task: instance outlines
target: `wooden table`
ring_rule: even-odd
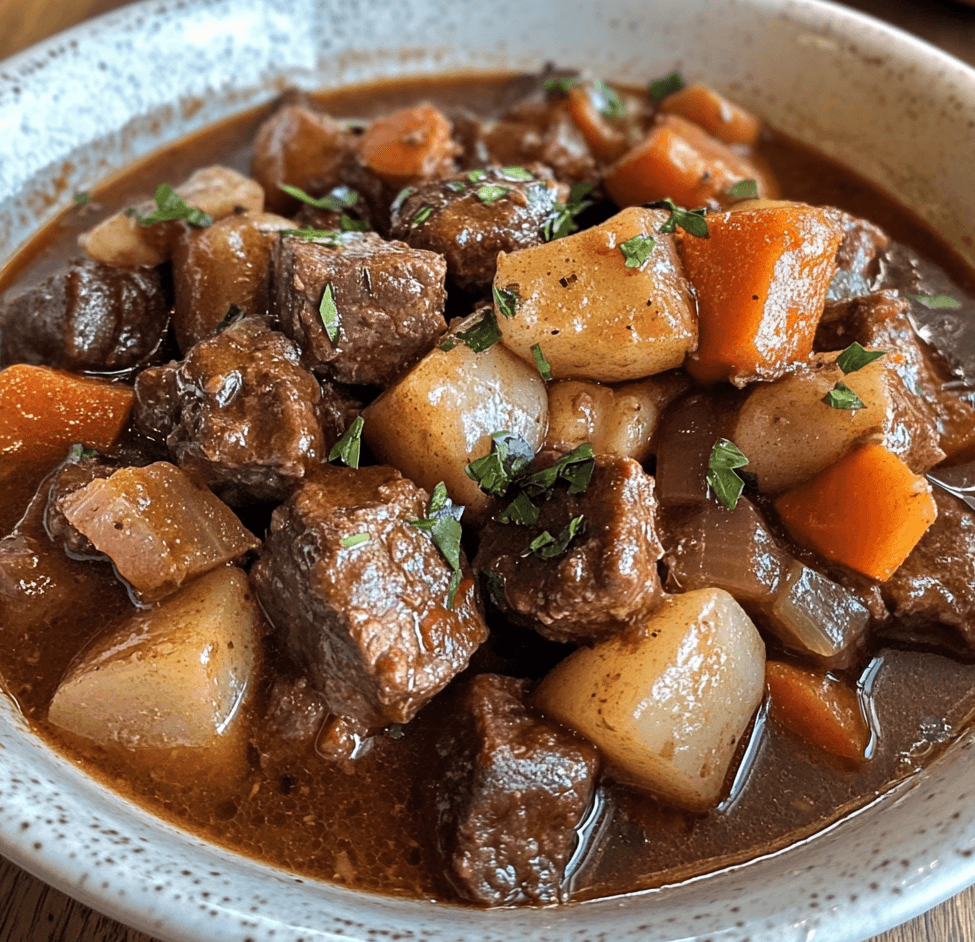
[[[150,937],[123,926],[58,892],[0,857],[0,942],[155,942]],[[847,0],[847,5],[869,12],[917,34],[975,65],[975,9],[944,0]],[[28,45],[84,19],[123,5],[127,0],[0,0],[0,59]],[[876,937],[872,942],[975,942],[975,886],[907,924]]]

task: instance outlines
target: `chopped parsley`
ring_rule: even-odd
[[[444,184],[446,188],[454,192],[461,192],[465,190],[466,186],[464,182],[459,180],[451,180]]]
[[[625,259],[625,267],[636,268],[642,268],[647,260],[656,243],[652,237],[646,234],[640,234],[618,245],[619,250]]]
[[[430,534],[433,542],[453,570],[448,588],[447,607],[452,607],[462,577],[461,558],[461,544],[462,528],[460,522],[464,507],[453,504],[449,497],[444,483],[440,482],[435,487],[430,499],[427,518],[409,519],[409,523]]]
[[[535,179],[532,173],[523,167],[517,166],[502,167],[499,174],[506,179],[513,181],[519,181],[528,182]]]
[[[520,298],[516,290],[512,287],[501,288],[494,286],[492,290],[494,301],[498,310],[504,317],[509,318],[515,316],[518,303]]]
[[[549,467],[528,475],[520,482],[524,490],[532,497],[538,497],[548,493],[560,479],[569,483],[569,494],[579,494],[585,492],[589,485],[595,465],[595,457],[590,443],[583,443]]]
[[[626,112],[625,105],[614,88],[599,80],[594,80],[593,85],[593,91],[597,108],[603,116],[611,119],[623,117]]]
[[[299,187],[280,182],[277,187],[294,198],[315,208],[338,212],[356,205],[360,195],[354,190],[345,186],[336,187],[329,194],[315,198]]]
[[[540,510],[525,493],[520,493],[498,516],[499,521],[503,523],[513,523],[518,525],[531,526],[537,524],[540,514]]]
[[[833,388],[824,397],[822,401],[833,408],[847,410],[863,408],[865,404],[848,386],[841,382],[837,382]]]
[[[469,172],[467,176],[469,181],[472,183],[479,183],[487,179],[488,175],[487,171],[483,169],[476,169]]]
[[[542,351],[540,344],[534,344],[531,349],[534,359],[535,364],[541,377],[547,381],[552,379],[552,375],[551,368]]]
[[[866,351],[859,343],[854,341],[840,354],[836,361],[836,365],[846,374],[857,371],[886,355],[886,351]]]
[[[483,203],[487,204],[491,204],[501,199],[511,191],[506,187],[495,185],[484,185],[476,191],[477,198]]]
[[[371,537],[368,532],[364,532],[343,538],[340,542],[340,545],[344,548],[350,548],[370,541]]]
[[[91,458],[98,457],[98,451],[94,449],[87,447],[81,443],[75,443],[70,446],[67,455],[67,459],[73,462],[76,462],[83,458]]]
[[[434,209],[431,205],[425,205],[420,208],[414,216],[411,223],[414,227],[421,224],[428,220],[433,213]]]
[[[730,510],[735,509],[744,487],[744,482],[735,469],[741,468],[748,464],[748,459],[734,443],[724,438],[719,438],[713,447],[709,460],[706,478],[708,484],[721,504]]]
[[[912,300],[917,302],[930,309],[935,310],[943,309],[956,310],[961,308],[961,302],[949,295],[942,294],[938,295],[931,295],[911,294],[907,296]]]
[[[534,452],[530,445],[520,437],[508,431],[500,431],[492,434],[491,450],[488,454],[471,462],[465,469],[467,476],[476,482],[484,492],[494,495],[500,495],[527,469],[534,457]]]
[[[342,232],[335,230],[323,230],[310,227],[305,227],[298,229],[279,230],[279,236],[292,236],[317,243],[332,248],[343,248],[347,242]]]
[[[744,179],[733,184],[726,190],[726,194],[730,197],[743,200],[746,199],[753,199],[758,197],[758,189],[756,180],[752,179]]]
[[[505,588],[505,577],[494,571],[489,569],[485,569],[481,571],[487,586],[488,595],[493,604],[498,608],[502,608],[506,605]]]
[[[548,530],[544,531],[529,544],[519,555],[523,558],[533,555],[542,559],[550,559],[565,553],[572,541],[583,528],[584,515],[579,515],[571,520],[558,537],[554,537]]]
[[[328,337],[333,344],[337,341],[340,316],[335,302],[333,286],[329,283],[325,286],[319,307],[319,311],[324,328]]]
[[[365,423],[361,415],[356,417],[340,438],[331,449],[328,456],[329,461],[341,460],[347,466],[355,469],[359,467],[362,431]]]
[[[669,210],[671,215],[660,228],[658,232],[665,233],[673,232],[678,225],[691,235],[700,238],[708,238],[708,229],[705,215],[707,211],[706,207],[690,210],[686,210],[676,206],[671,199],[665,199],[648,204],[648,208]]]
[[[188,205],[179,197],[171,185],[163,183],[158,186],[154,195],[157,209],[147,216],[135,215],[139,225],[146,226],[161,222],[175,221],[182,220],[197,228],[204,228],[212,225],[213,221],[212,217],[203,211]]]
[[[668,95],[684,87],[684,82],[680,73],[675,71],[658,79],[654,80],[649,83],[649,94],[655,101],[659,101]]]
[[[339,221],[340,229],[345,232],[365,232],[370,231],[370,225],[368,221],[355,219],[347,214],[342,213]]]
[[[79,206],[88,205],[93,202],[89,193],[84,191],[79,191],[74,194],[73,199],[75,204]]]
[[[546,91],[562,95],[567,94],[570,89],[583,83],[579,76],[564,76],[564,77],[544,79],[543,87]]]
[[[396,195],[390,207],[391,213],[395,215],[397,213],[404,203],[415,191],[415,187],[405,187]]]
[[[474,352],[478,353],[488,349],[502,337],[493,308],[486,307],[481,310],[481,318],[470,327],[465,330],[457,332],[454,338],[448,338],[439,348],[445,351],[452,349],[458,340],[464,343]]]
[[[592,204],[585,198],[593,188],[593,184],[579,183],[573,185],[570,190],[569,201],[565,204],[557,202],[553,206],[554,211],[552,217],[548,219],[542,228],[543,238],[547,241],[553,241],[566,236],[576,231],[578,227],[575,221],[576,216]]]

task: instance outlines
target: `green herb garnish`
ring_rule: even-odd
[[[478,353],[488,349],[502,337],[493,308],[487,306],[481,310],[481,318],[470,327],[462,331],[458,331],[454,338],[449,338],[439,348],[446,351],[452,349],[456,344],[456,340],[462,341],[474,352]]]
[[[465,469],[467,476],[478,483],[479,487],[488,494],[502,495],[507,489],[530,464],[534,456],[533,450],[529,444],[518,436],[508,431],[499,431],[491,435],[492,442],[490,453],[471,462]]]
[[[585,198],[593,188],[594,184],[581,183],[571,186],[569,201],[564,205],[558,202],[554,203],[554,214],[542,227],[543,238],[547,241],[553,241],[566,236],[576,231],[578,227],[575,221],[576,216],[592,204]]]
[[[415,226],[423,223],[430,218],[434,211],[433,207],[429,205],[425,205],[419,209],[412,219],[411,224]]]
[[[135,215],[139,225],[146,226],[161,222],[184,220],[190,225],[199,228],[204,228],[212,225],[213,219],[209,214],[188,205],[178,196],[172,186],[164,183],[158,186],[154,195],[157,209],[147,216]]]
[[[532,173],[523,167],[517,166],[509,166],[507,167],[502,167],[499,173],[502,177],[512,181],[522,181],[527,182],[535,179]]]
[[[278,234],[282,236],[292,236],[324,245],[331,248],[343,248],[347,242],[342,233],[336,230],[323,230],[310,227],[304,227],[299,229],[280,230]]]
[[[590,443],[583,443],[548,467],[527,476],[520,482],[524,490],[532,497],[537,497],[548,493],[560,479],[569,483],[569,494],[579,494],[585,492],[589,485],[594,468],[595,456]]]
[[[841,382],[837,382],[833,388],[824,397],[822,401],[833,408],[846,410],[850,410],[864,408],[865,404],[848,386]]]
[[[649,87],[650,96],[657,102],[672,93],[679,90],[684,87],[684,82],[682,76],[676,71],[665,76],[650,82]]]
[[[534,358],[535,364],[541,377],[547,381],[552,379],[552,374],[550,366],[543,353],[540,344],[534,344],[531,349]]]
[[[88,205],[93,202],[90,194],[84,191],[79,191],[74,194],[73,199],[75,204],[79,206]]]
[[[451,180],[444,184],[446,188],[454,192],[461,192],[465,190],[466,186],[463,181],[455,180]]]
[[[398,192],[390,207],[391,214],[394,214],[399,211],[405,201],[415,192],[415,188],[407,186]]]
[[[321,319],[328,337],[333,344],[337,341],[340,316],[335,301],[333,288],[330,283],[325,286],[319,308]]]
[[[548,531],[544,531],[537,537],[519,555],[524,558],[530,555],[534,555],[542,559],[550,559],[563,554],[577,534],[582,530],[585,515],[579,515],[571,520],[567,527],[556,538]]]
[[[515,316],[520,297],[515,289],[511,287],[501,288],[494,286],[492,290],[494,300],[498,310],[505,317],[509,318]]]
[[[961,302],[949,295],[929,295],[911,294],[907,296],[912,300],[915,301],[932,310],[944,309],[955,310],[960,309],[962,305]]]
[[[461,563],[461,545],[462,529],[460,520],[465,507],[454,505],[449,498],[445,484],[441,481],[435,487],[431,495],[427,517],[420,519],[409,519],[409,523],[429,533],[434,543],[453,570],[448,588],[447,607],[452,607],[462,574]]]
[[[595,80],[592,87],[596,97],[596,106],[603,116],[611,119],[623,117],[626,112],[625,106],[618,94],[612,87],[599,80]]]
[[[343,538],[340,542],[340,545],[344,548],[350,548],[370,541],[371,537],[368,532],[364,532]]]
[[[495,571],[488,569],[482,569],[481,573],[487,585],[488,595],[493,604],[498,608],[502,608],[506,606],[505,587],[505,578]]]
[[[540,514],[540,510],[525,493],[521,493],[498,515],[498,520],[503,523],[513,523],[518,525],[531,526],[537,524]]]
[[[836,365],[846,374],[857,371],[886,355],[886,351],[866,351],[859,343],[854,341],[840,354],[836,361]]]
[[[636,268],[642,268],[648,258],[656,243],[652,237],[646,234],[640,234],[622,243],[618,247],[625,260],[625,267]]]
[[[329,461],[341,460],[347,466],[355,469],[359,467],[362,431],[364,426],[364,420],[361,415],[356,417],[343,434],[331,449],[328,456]]]
[[[745,179],[732,184],[726,191],[726,195],[739,199],[753,199],[758,197],[758,191],[757,182],[753,179]]]
[[[577,76],[564,76],[566,77],[544,79],[543,87],[546,91],[564,95],[572,88],[578,85],[582,84],[582,79]]]
[[[508,188],[496,185],[486,185],[479,188],[476,192],[477,197],[482,203],[491,204],[499,200],[505,196],[510,192]]]
[[[344,186],[335,188],[329,194],[315,198],[299,187],[279,182],[277,187],[294,198],[315,208],[339,212],[345,209],[355,206],[360,196],[356,191]]]
[[[467,176],[469,181],[472,183],[478,183],[488,178],[488,174],[487,171],[483,169],[476,169],[469,172]]]
[[[691,235],[700,238],[708,238],[708,229],[705,215],[707,211],[706,207],[690,210],[686,210],[676,206],[671,199],[665,199],[648,204],[648,208],[661,209],[667,209],[672,213],[658,231],[662,233],[673,232],[678,225]]]
[[[706,478],[708,484],[721,504],[730,510],[735,509],[744,487],[744,481],[734,470],[748,465],[748,459],[734,443],[727,439],[719,438],[713,447],[709,460]]]
[[[83,458],[91,458],[98,457],[98,451],[94,449],[87,447],[81,443],[75,443],[70,446],[67,455],[68,460],[75,462]]]
[[[344,213],[342,213],[339,220],[340,229],[345,232],[366,232],[371,230],[368,221],[355,219]]]

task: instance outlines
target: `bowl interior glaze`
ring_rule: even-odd
[[[918,41],[858,14],[815,0],[681,0],[527,3],[495,0],[474,3],[365,0],[150,0],[83,25],[0,65],[0,259],[7,259],[33,232],[70,203],[72,195],[186,133],[268,100],[289,84],[312,90],[389,77],[450,71],[537,68],[544,60],[583,65],[607,77],[636,84],[673,70],[710,81],[784,131],[838,158],[917,208],[971,262],[975,262],[975,179],[969,171],[975,109],[975,72]],[[549,910],[487,912],[379,897],[303,880],[211,846],[146,814],[100,786],[31,736],[13,705],[0,698],[0,852],[38,876],[110,915],[163,939],[206,942],[309,942],[313,940],[422,939],[443,942],[526,942],[712,940],[743,942],[856,942],[909,918],[975,881],[975,753],[969,736],[895,795],[796,846],[746,865],[645,894]]]

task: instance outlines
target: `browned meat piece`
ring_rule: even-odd
[[[237,307],[250,315],[265,315],[269,311],[268,273],[271,248],[280,230],[294,228],[294,222],[273,214],[248,212],[228,216],[206,228],[188,229],[175,247],[172,260],[175,302],[173,327],[180,350],[186,354],[195,343],[212,337],[231,307]]]
[[[30,288],[0,307],[0,368],[15,363],[45,365],[74,372],[118,374],[144,364],[161,346],[166,334],[170,309],[159,275],[154,269],[118,269],[87,260],[74,260],[68,267]]]
[[[936,486],[933,490],[938,510],[937,518],[905,561],[881,587],[884,598],[896,618],[914,627],[936,624],[955,628],[970,647],[975,648],[975,514],[960,500]]]
[[[887,350],[892,357],[907,394],[897,406],[903,420],[918,425],[918,440],[923,437],[923,423],[936,429],[940,447],[949,457],[968,454],[975,450],[975,408],[943,388],[943,382],[929,349],[917,335],[908,316],[911,308],[910,301],[888,289],[846,302],[827,305],[816,336],[816,350],[841,350],[855,340],[866,348]]]
[[[485,527],[474,568],[487,572],[493,588],[493,596],[510,618],[533,628],[550,640],[575,643],[603,639],[649,615],[659,602],[661,589],[656,565],[663,553],[655,528],[656,501],[653,481],[634,460],[614,455],[597,455],[591,481],[584,493],[572,495],[560,485],[550,499],[541,504],[537,525],[528,526],[494,520]],[[539,540],[546,541],[534,551],[528,548]],[[563,550],[555,551],[564,539],[569,541]],[[574,520],[581,520],[572,536]]]
[[[548,169],[538,168],[532,173],[521,167],[480,169],[408,188],[392,206],[391,237],[407,242],[415,248],[431,250],[445,256],[449,277],[465,290],[484,289],[493,282],[498,251],[510,252],[538,245],[546,240],[545,226],[556,226],[565,211],[563,202],[568,196],[568,188],[555,184]]]
[[[74,558],[83,559],[104,558],[89,540],[69,523],[64,515],[63,502],[67,497],[97,478],[108,478],[117,468],[117,464],[96,455],[82,453],[66,460],[50,477],[47,503],[44,512],[44,527],[48,535],[55,544],[59,545]]]
[[[177,463],[222,494],[229,503],[237,504],[251,500],[284,500],[311,469],[327,459],[328,451],[342,430],[326,427],[322,388],[312,374],[300,365],[298,349],[284,334],[270,330],[261,318],[244,318],[213,338],[196,344],[182,362],[145,371],[136,380],[136,423],[147,432],[166,432],[166,442]],[[152,397],[154,392],[163,394],[165,406]]]
[[[289,655],[325,697],[332,712],[371,727],[406,722],[462,669],[488,633],[475,599],[474,583],[468,565],[451,607],[447,603],[452,570],[426,532],[408,521],[426,517],[428,495],[390,467],[376,466],[357,470],[325,466],[275,511],[264,549],[251,573],[254,586]]]
[[[253,177],[264,187],[267,207],[275,212],[287,214],[297,209],[300,202],[279,188],[280,183],[296,186],[315,196],[321,195],[339,183],[342,166],[351,159],[356,139],[344,126],[325,115],[317,114],[302,104],[291,102],[283,105],[262,124],[255,139],[251,170]]]
[[[881,270],[880,254],[890,245],[890,239],[880,228],[867,221],[840,210],[835,210],[842,222],[843,238],[837,253],[837,271],[830,285],[827,295],[828,301],[843,301],[869,294],[876,289]]]
[[[430,350],[446,329],[444,317],[446,264],[441,256],[397,242],[386,242],[374,233],[345,233],[340,237],[312,240],[290,235],[283,236],[272,250],[272,276],[275,287],[275,310],[284,331],[302,348],[304,364],[341,383],[385,386]]]
[[[441,751],[448,756],[448,768],[441,786],[441,843],[448,859],[452,878],[463,896],[483,905],[549,904],[561,901],[565,870],[577,841],[576,831],[593,799],[599,757],[595,747],[556,724],[533,716],[523,704],[528,682],[493,674],[475,676],[460,695],[460,707],[442,740]]]

